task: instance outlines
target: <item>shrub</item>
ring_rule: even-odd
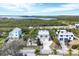
[[[74,45],[73,44],[72,49],[77,49],[79,46],[79,45]]]
[[[41,54],[40,53],[40,49],[38,48],[36,48],[35,53],[37,55]]]
[[[57,50],[55,49],[53,49],[53,53],[56,55],[57,54]]]

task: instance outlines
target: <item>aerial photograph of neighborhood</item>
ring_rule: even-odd
[[[54,55],[61,56],[79,56],[79,4],[73,3],[7,3],[9,2],[5,3],[1,3],[0,1],[0,56],[50,56]]]

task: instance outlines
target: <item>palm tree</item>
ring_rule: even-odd
[[[57,54],[57,50],[55,49],[53,49],[53,53],[56,55]]]
[[[69,51],[69,56],[73,55],[72,54],[72,49],[71,48],[67,51]]]

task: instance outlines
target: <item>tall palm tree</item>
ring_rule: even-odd
[[[67,51],[69,51],[69,56],[72,56],[72,49],[71,48]]]
[[[53,49],[53,53],[56,55],[57,54],[57,50],[55,49]]]

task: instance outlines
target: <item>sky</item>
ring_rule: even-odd
[[[32,15],[36,15],[37,16],[37,15],[40,15],[41,16],[43,15],[43,16],[52,16],[52,15],[79,15],[79,3],[27,3],[25,1],[18,2],[18,1],[15,2],[15,1],[14,2],[9,2],[9,1],[8,2],[7,1],[5,2],[4,1],[0,1],[0,15],[30,15],[31,17]],[[20,1],[20,0],[19,0]]]

